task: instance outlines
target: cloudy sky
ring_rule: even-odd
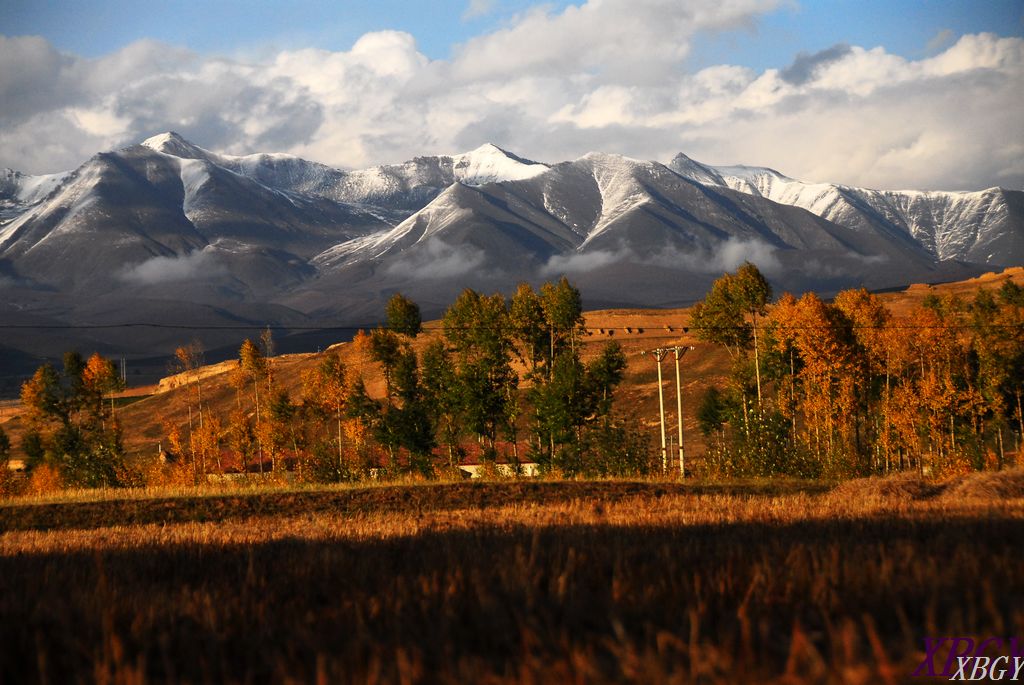
[[[415,155],[460,152],[491,142],[541,162],[573,159],[593,149],[666,162],[679,151],[706,163],[767,165],[804,180],[825,180],[878,188],[965,189],[1024,186],[1024,5],[1018,0],[597,0],[538,4],[522,0],[471,0],[409,3],[391,0],[364,3],[299,0],[286,3],[215,0],[200,2],[98,0],[70,3],[6,0],[0,9],[0,165],[39,174],[73,168],[97,151],[123,147],[165,130],[176,130],[198,145],[224,152],[284,151],[344,168],[403,161]]]

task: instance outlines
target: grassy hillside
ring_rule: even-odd
[[[615,340],[623,346],[628,362],[625,379],[617,394],[618,413],[638,418],[656,441],[658,429],[658,404],[655,363],[652,357],[640,353],[661,346],[694,346],[682,361],[684,445],[689,455],[699,455],[705,448],[695,420],[696,403],[709,384],[723,383],[729,368],[729,356],[719,347],[698,341],[693,333],[683,331],[689,322],[689,309],[630,309],[592,311],[585,314],[588,335],[584,339],[583,360],[594,357],[606,341]],[[168,425],[176,425],[184,430],[188,424],[188,390],[180,385],[182,377],[165,379],[152,395],[133,402],[118,410],[128,451],[135,456],[155,456],[166,435]],[[914,285],[903,291],[883,293],[879,296],[897,316],[904,315],[929,295],[956,294],[969,299],[981,287],[995,290],[1008,279],[1024,285],[1024,268],[1014,268],[999,274],[992,273],[967,281],[930,286]],[[230,371],[234,365],[231,361],[202,368],[193,373],[201,378],[204,404],[214,413],[226,417],[236,404],[236,393],[230,383]],[[301,397],[303,372],[315,368],[327,351],[321,353],[280,355],[271,359],[275,378],[295,398]],[[377,365],[351,343],[341,343],[334,346],[350,370],[364,379],[371,396],[380,397],[384,394],[383,378]],[[674,369],[671,362],[664,364],[666,409],[670,435],[674,435],[675,411]],[[24,428],[15,408],[8,406],[0,414],[0,421],[16,445]],[[420,351],[434,337],[440,335],[440,321],[425,323],[425,331],[412,345]]]

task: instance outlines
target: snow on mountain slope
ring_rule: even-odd
[[[1020,264],[1024,260],[1024,218],[1008,196],[1021,193],[997,188],[973,192],[909,191],[872,190],[828,183],[807,183],[790,178],[770,168],[739,166],[710,167],[680,154],[669,164],[676,172],[698,182],[726,187],[781,203],[803,208],[831,221],[857,230],[885,232],[920,244],[938,261],[957,260],[1006,265]]]
[[[457,181],[468,185],[478,185],[531,178],[543,173],[549,169],[547,165],[520,158],[492,144],[487,143],[470,152],[451,156],[453,176]]]
[[[597,185],[601,200],[600,214],[588,232],[581,248],[596,238],[626,214],[640,206],[651,201],[651,196],[644,189],[639,179],[640,174],[648,174],[657,173],[657,165],[620,156],[591,152],[578,161],[588,168]]]
[[[189,142],[173,131],[170,131],[155,135],[143,141],[140,145],[154,151],[176,157],[188,159],[207,159],[213,161],[219,156]]]
[[[0,178],[0,198],[16,208],[0,229],[0,269],[55,287],[97,281],[154,258],[183,259],[200,250],[213,256],[232,282],[224,288],[242,298],[338,273],[360,263],[370,270],[414,263],[416,273],[429,273],[432,258],[455,262],[459,251],[508,275],[539,273],[560,267],[629,261],[693,270],[726,267],[740,251],[781,264],[779,254],[801,270],[801,260],[839,280],[870,270],[893,281],[901,268],[927,271],[936,261],[955,259],[995,263],[1022,261],[1021,194],[997,189],[975,193],[932,193],[871,191],[834,185],[801,183],[768,168],[708,166],[680,155],[669,165],[597,152],[552,166],[529,161],[489,144],[459,155],[418,157],[405,163],[347,172],[284,154],[226,155],[207,151],[168,131],[121,151],[98,154],[72,174],[30,178],[11,171]]]
[[[9,169],[4,169],[0,174],[2,178],[0,185],[5,185],[9,181],[15,188],[11,198],[25,205],[31,205],[40,201],[56,189],[67,177],[71,172],[66,171],[53,174],[39,175],[34,176],[24,175]]]
[[[381,258],[390,251],[402,249],[426,238],[466,215],[469,211],[459,207],[457,202],[452,197],[456,186],[452,186],[436,198],[426,207],[408,218],[392,229],[353,239],[329,248],[312,259],[312,263],[321,268],[345,265],[362,260],[373,260]]]
[[[313,261],[320,269],[329,271],[357,263],[395,258],[403,254],[424,251],[426,255],[438,255],[438,243],[445,245],[444,249],[469,248],[477,255],[488,255],[492,263],[512,272],[522,271],[539,258],[543,261],[556,252],[574,249],[581,242],[581,238],[526,198],[517,195],[522,181],[480,186],[454,183],[423,208],[389,231],[352,240],[335,246],[318,255]]]
[[[206,292],[190,296],[247,298],[290,286],[314,274],[308,259],[338,242],[388,228],[390,224],[357,207],[271,187],[218,165],[218,158],[174,136],[162,136],[120,151],[96,155],[68,176],[55,191],[0,227],[0,266],[17,281],[61,289],[72,288],[80,292],[104,292],[124,285],[125,278],[138,276],[156,288],[173,277],[195,289],[205,284]]]
[[[276,189],[325,198],[340,202],[381,206],[385,215],[397,223],[410,213],[423,207],[447,187],[456,182],[474,186],[533,177],[547,170],[546,165],[521,158],[491,144],[485,144],[472,151],[454,155],[419,157],[402,164],[387,165],[352,171],[341,170],[286,154],[266,153],[238,156],[215,153],[191,144],[173,131],[148,138],[142,145],[162,153],[185,159],[202,159]],[[394,208],[405,210],[404,215],[395,215]]]
[[[339,200],[355,203],[396,206],[414,211],[424,207],[443,190],[455,182],[473,186],[532,178],[547,171],[547,165],[523,159],[489,143],[469,152],[453,155],[418,157],[399,165],[384,165],[367,169],[346,172],[331,196]]]
[[[53,192],[61,185],[71,172],[61,172],[53,174],[39,175],[26,175],[10,169],[0,169],[0,223],[23,212],[28,208],[40,202]]]
[[[850,286],[883,287],[974,275],[984,268],[975,263],[936,262],[945,255],[991,262],[1024,262],[1021,225],[1024,193],[999,190],[957,194],[867,191],[828,184],[804,184],[767,169],[711,167],[679,156],[672,166],[598,153],[550,166],[526,160],[490,144],[456,155],[419,157],[404,163],[348,172],[281,153],[231,156],[205,150],[170,132],[118,151],[97,154],[71,173],[31,178],[11,171],[0,173],[0,281],[11,307],[34,309],[61,321],[114,324],[140,316],[160,320],[169,312],[203,312],[214,321],[312,321],[328,323],[375,320],[391,293],[404,291],[436,315],[465,288],[510,293],[521,280],[537,284],[564,274],[574,280],[592,306],[679,306],[702,296],[715,278],[749,260],[757,264],[780,290],[833,292]],[[119,344],[124,332],[112,329],[104,344]]]
[[[61,186],[59,192],[46,196],[46,202],[38,203],[24,211],[12,221],[0,228],[0,254],[9,254],[14,247],[20,252],[26,252],[52,236],[73,232],[80,222],[80,215],[86,210],[93,199],[91,192],[99,182],[102,175],[101,162],[94,158],[67,176],[72,181]],[[19,244],[15,245],[16,238]]]
[[[833,263],[833,272],[854,273],[870,262],[884,261],[924,270],[932,262],[921,247],[872,232],[861,233],[833,223],[804,210],[723,187],[710,187],[688,180],[661,164],[592,152],[576,161],[563,163],[531,178],[473,187],[454,183],[424,208],[390,231],[355,239],[329,248],[313,260],[322,273],[336,272],[361,263],[377,263],[389,270],[396,261],[419,264],[442,251],[429,245],[466,246],[494,272],[526,274],[531,263],[545,269],[634,261],[634,276],[653,263],[694,271],[713,270],[743,253],[753,258],[782,252],[805,255],[814,254]],[[724,262],[720,256],[727,245],[730,256]]]

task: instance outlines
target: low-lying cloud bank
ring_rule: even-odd
[[[735,270],[745,262],[753,263],[767,275],[777,274],[782,267],[777,255],[777,248],[763,241],[755,239],[729,239],[715,249],[685,252],[673,246],[668,246],[657,252],[645,256],[639,255],[627,246],[614,250],[598,250],[552,256],[540,270],[540,276],[548,277],[583,273],[618,263],[646,264],[695,273],[716,274]]]
[[[140,263],[125,270],[121,277],[126,283],[136,285],[152,285],[177,282],[203,277],[212,277],[225,273],[224,267],[217,262],[213,254],[206,250],[198,250],[187,254],[178,256],[157,256]]]
[[[475,273],[484,265],[486,258],[483,252],[469,245],[453,246],[439,239],[432,239],[425,242],[423,249],[411,253],[390,264],[384,271],[388,276],[409,278],[411,280],[448,279]]]
[[[173,128],[203,146],[226,152],[282,151],[348,168],[408,159],[415,155],[462,151],[490,140],[527,157],[548,161],[571,159],[593,149],[664,161],[680,151],[707,162],[767,165],[799,178],[887,188],[973,189],[987,186],[1024,187],[1024,130],[1019,86],[1024,80],[1024,39],[984,33],[959,37],[933,57],[910,60],[876,48],[841,44],[815,54],[797,54],[790,65],[760,72],[725,64],[688,72],[685,62],[698,35],[750,26],[781,4],[776,0],[696,0],[594,0],[560,10],[543,6],[524,12],[501,29],[469,40],[448,60],[428,60],[407,32],[382,31],[365,34],[348,51],[287,50],[260,61],[202,55],[145,39],[96,60],[61,53],[41,37],[0,37],[0,164],[35,174],[72,168],[97,151],[135,143],[156,132]]]

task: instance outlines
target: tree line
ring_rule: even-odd
[[[232,470],[266,473],[289,471],[306,481],[340,481],[413,472],[428,477],[457,466],[470,450],[484,464],[506,461],[514,471],[526,461],[536,461],[542,469],[567,475],[617,475],[646,473],[652,464],[649,446],[634,423],[614,411],[614,394],[622,381],[627,359],[618,343],[608,342],[592,360],[582,359],[583,314],[580,293],[566,278],[536,288],[522,283],[511,298],[464,290],[442,317],[441,333],[424,344],[416,342],[423,329],[419,305],[398,293],[388,301],[383,325],[355,335],[352,356],[333,348],[303,374],[300,389],[290,389],[277,379],[270,329],[258,340],[245,339],[230,375],[231,410],[209,400],[217,388],[205,388],[197,370],[202,364],[202,349],[197,342],[176,349],[174,370],[182,373],[187,421],[165,420],[164,465],[147,475],[180,483],[204,483],[209,475]],[[29,427],[22,444],[30,472],[43,465],[59,474],[65,484],[85,486],[135,484],[147,476],[125,465],[122,431],[110,402],[100,401],[122,387],[111,362],[96,354],[85,363],[75,352],[67,354],[62,372],[46,364],[21,389]],[[370,394],[355,356],[363,356],[380,371],[385,390]]]
[[[581,356],[584,327],[580,292],[564,278],[537,288],[522,283],[510,298],[464,290],[444,314],[439,335],[424,343],[416,340],[423,330],[419,306],[399,293],[389,299],[383,325],[354,337],[351,356],[332,348],[303,375],[300,389],[288,390],[276,376],[271,332],[243,343],[230,377],[234,396],[230,411],[213,411],[198,373],[184,374],[187,421],[165,422],[168,465],[159,472],[177,482],[201,482],[230,468],[267,473],[289,470],[306,481],[345,481],[376,475],[415,473],[429,477],[457,466],[470,451],[487,463],[536,461],[544,470],[569,476],[648,474],[658,462],[635,421],[615,411],[614,398],[627,364],[620,345],[610,341],[586,362]],[[692,309],[689,326],[700,339],[722,346],[732,359],[726,383],[705,388],[696,416],[707,443],[701,469],[709,476],[794,476],[837,478],[913,469],[936,476],[1007,465],[1018,455],[1024,428],[1024,288],[1008,280],[996,291],[980,289],[970,298],[930,295],[904,315],[896,316],[879,297],[861,289],[841,292],[829,303],[812,293],[774,298],[770,284],[753,264],[716,279],[706,297]],[[112,361],[68,352],[61,369],[44,364],[21,389],[28,427],[20,445],[30,472],[43,466],[66,483],[81,486],[137,484],[146,477],[125,464],[121,427],[109,397],[123,387]],[[193,343],[176,349],[176,371],[193,372],[202,365],[201,347]],[[356,356],[379,368],[384,391],[369,392]],[[0,459],[12,455],[10,442],[0,430]]]
[[[699,337],[728,349],[733,364],[726,386],[708,388],[699,404],[698,421],[709,442],[707,465],[711,473],[742,476],[784,474],[812,477],[842,477],[914,469],[937,476],[1007,465],[1007,453],[1018,451],[1024,428],[1024,288],[1008,280],[996,291],[980,288],[970,301],[955,295],[929,295],[905,316],[896,317],[877,296],[862,289],[841,291],[830,304],[809,292],[798,299],[787,293],[772,303],[772,288],[755,266],[748,264],[716,281],[704,300],[692,310],[691,325]]]
[[[351,346],[378,367],[384,384],[383,396],[372,396],[359,369],[346,364],[339,350],[331,350],[303,375],[301,391],[295,396],[275,381],[268,334],[259,345],[249,340],[243,343],[233,378],[237,407],[225,423],[199,406],[189,412],[195,419],[187,437],[177,428],[170,429],[170,445],[198,480],[211,470],[225,446],[240,457],[245,470],[292,468],[301,479],[321,481],[356,480],[371,473],[417,473],[428,477],[459,464],[472,444],[484,464],[505,460],[514,469],[526,461],[536,461],[542,468],[568,475],[604,475],[642,473],[650,468],[650,450],[635,425],[613,412],[614,392],[623,379],[626,359],[618,343],[608,343],[589,363],[581,360],[582,304],[579,291],[565,279],[535,289],[524,282],[510,299],[499,294],[487,295],[466,288],[442,316],[442,334],[417,348],[413,343],[423,330],[419,305],[398,293],[387,302],[384,325],[356,335]],[[190,400],[200,402],[201,387],[198,378],[190,384]],[[196,355],[184,348],[178,356],[189,363]]]

